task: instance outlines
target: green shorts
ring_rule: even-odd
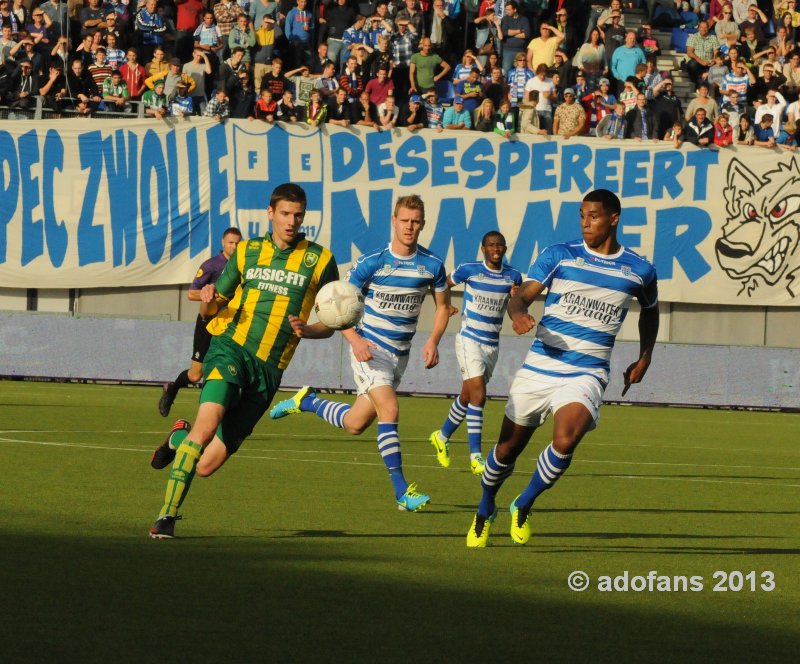
[[[225,445],[230,455],[235,453],[266,411],[279,388],[283,371],[256,358],[245,349],[226,337],[214,336],[203,363],[204,384],[199,403],[216,403],[225,406],[225,413],[216,434]]]

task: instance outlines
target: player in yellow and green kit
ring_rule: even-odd
[[[203,367],[205,381],[194,426],[178,422],[154,458],[166,459],[165,467],[174,456],[163,507],[149,534],[156,539],[172,538],[178,509],[186,497],[194,475],[209,476],[219,469],[239,447],[268,408],[279,387],[284,369],[289,363],[300,340],[294,326],[307,319],[319,289],[327,283],[338,279],[338,269],[330,250],[308,240],[299,231],[306,211],[306,194],[300,186],[289,183],[275,187],[267,210],[273,231],[264,238],[242,241],[217,282],[201,289],[201,301],[227,303],[227,309],[213,319],[208,328],[213,336]],[[334,331],[317,323],[303,328],[304,338],[326,338]]]

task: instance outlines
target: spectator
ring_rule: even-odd
[[[732,127],[737,127],[739,123],[739,118],[747,112],[746,105],[741,101],[738,92],[731,90],[721,105],[720,110],[728,115],[729,123]]]
[[[495,112],[494,105],[491,99],[486,98],[482,101],[480,106],[475,111],[473,118],[473,126],[476,131],[485,132],[493,132],[495,119],[494,120]]]
[[[382,68],[387,70],[389,78],[394,82],[393,75],[394,62],[392,52],[390,46],[390,36],[383,34],[378,37],[377,46],[370,54],[368,62],[370,79],[377,76],[377,71]]]
[[[375,129],[379,129],[377,110],[376,106],[370,101],[368,93],[362,90],[356,102],[352,103],[351,112],[351,119],[353,125],[369,126]]]
[[[9,106],[15,109],[31,109],[35,107],[35,100],[36,96],[39,92],[39,78],[37,73],[33,71],[32,65],[30,61],[22,61],[19,66],[12,85],[12,91],[8,96]]]
[[[129,100],[130,96],[127,86],[119,70],[113,70],[110,76],[105,79],[101,87],[101,93],[103,101],[101,107],[103,110],[115,112],[131,112],[131,107]]]
[[[169,67],[165,59],[165,50],[159,46],[152,50],[152,59],[144,66],[149,78],[150,77],[166,76],[169,70]]]
[[[191,61],[183,65],[182,71],[184,75],[188,75],[195,84],[191,92],[194,113],[203,116],[207,102],[206,95],[206,76],[212,76],[212,70],[209,53],[201,48],[197,47],[193,51],[193,57]]]
[[[787,105],[786,101],[782,94],[776,90],[769,90],[766,94],[766,101],[759,106],[756,111],[754,121],[758,126],[763,116],[769,114],[773,118],[772,125],[771,125],[776,136],[781,131],[781,120]]]
[[[691,35],[687,41],[686,52],[688,57],[687,68],[688,75],[695,85],[701,80],[705,78],[709,69],[714,63],[714,56],[721,47],[716,35],[709,33],[709,25],[707,21],[701,21],[698,25],[698,32]]]
[[[536,76],[526,65],[526,55],[521,52],[516,54],[516,57],[513,63],[514,67],[509,70],[506,77],[509,89],[508,96],[514,107],[515,107],[524,100],[526,90],[529,81],[533,80]],[[547,70],[546,65],[539,65],[545,68],[545,73]]]
[[[142,98],[142,104],[144,108],[144,115],[162,119],[166,117],[168,104],[166,96],[164,93],[164,81],[160,79],[154,82],[153,89],[148,89],[144,94]]]
[[[49,19],[51,23],[46,23],[53,38],[60,35],[65,35],[69,24],[68,11],[68,4],[59,0],[44,0],[38,7]]]
[[[685,140],[699,147],[709,147],[713,141],[714,128],[712,124],[706,116],[706,108],[698,107],[693,115],[686,124],[685,135]]]
[[[273,99],[271,90],[267,88],[260,91],[260,96],[254,107],[254,119],[261,120],[270,124],[275,122],[277,110],[277,102]],[[266,14],[264,18],[269,18]]]
[[[275,19],[269,14],[264,14],[259,28],[255,33],[256,45],[254,48],[254,84],[256,89],[261,89],[261,82],[264,75],[270,69],[270,65],[273,55],[276,40]],[[262,0],[255,0],[254,6],[263,6]],[[277,3],[269,2],[268,4],[274,5]]]
[[[228,47],[231,51],[238,47],[244,49],[243,62],[249,67],[251,60],[251,50],[256,46],[256,36],[255,32],[250,25],[246,14],[239,14],[237,18],[236,23],[231,29],[228,36]]]
[[[709,87],[707,82],[702,82],[698,85],[696,97],[689,103],[685,113],[685,118],[687,123],[695,117],[697,108],[701,108],[705,110],[705,118],[709,121],[709,125],[713,127],[712,122],[716,120],[718,109],[716,102],[709,97]],[[687,136],[686,140],[691,142],[688,136],[689,132],[687,127]]]
[[[583,8],[578,11],[574,9],[569,11],[565,3],[553,13],[552,17],[554,22],[550,27],[563,35],[561,46],[567,54],[569,61],[575,56],[582,41],[578,33],[578,23],[580,19],[580,12]]]
[[[472,50],[467,49],[463,55],[460,63],[455,66],[452,80],[454,85],[467,80],[471,71],[477,68],[479,75],[481,72],[483,67],[476,58]]]
[[[403,21],[412,26],[417,35],[421,38],[426,35],[423,14],[418,8],[417,0],[405,0],[405,6],[398,11],[396,15],[396,23]]]
[[[718,116],[717,121],[714,125],[714,137],[713,141],[715,145],[722,148],[731,146],[733,143],[733,129],[729,123],[729,119],[727,114],[723,112]]]
[[[368,35],[364,30],[366,23],[366,17],[361,14],[356,14],[354,23],[345,30],[342,41],[343,45],[340,55],[339,65],[341,69],[350,56],[356,56],[356,50],[359,46],[368,45]]]
[[[274,57],[270,65],[271,70],[262,76],[261,84],[259,90],[269,88],[272,92],[274,99],[283,99],[284,92],[290,88],[291,84],[286,75],[282,72],[283,66],[283,62],[279,57]]]
[[[782,64],[787,61],[791,54],[796,48],[796,44],[789,38],[786,26],[782,25],[777,25],[775,38],[770,41],[770,46],[775,49],[777,57]]]
[[[335,0],[334,4],[326,5],[324,15],[320,17],[321,34],[328,48],[327,57],[337,65],[340,61],[340,56],[344,49],[343,37],[346,30],[356,22],[356,12],[348,4],[348,0]]]
[[[220,61],[220,52],[223,51],[225,43],[222,33],[215,22],[213,11],[204,11],[202,22],[195,31],[193,36],[195,49],[200,49],[205,52],[209,59],[215,75]]]
[[[377,77],[369,81],[364,88],[369,95],[371,101],[377,106],[383,104],[388,96],[394,95],[394,83],[390,78],[386,69],[381,68],[377,72]],[[399,111],[395,106],[394,109]]]
[[[154,55],[154,51],[158,48],[163,48],[167,28],[163,18],[157,11],[157,0],[146,0],[145,5],[137,12],[135,20],[135,29],[138,34],[139,44],[143,60],[147,61]]]
[[[233,0],[221,0],[213,5],[213,13],[215,22],[220,34],[222,37],[226,46],[229,34],[236,23],[239,15],[245,13],[241,6]],[[226,97],[226,103],[228,103],[227,96]]]
[[[610,24],[602,28],[598,22],[598,27],[601,31],[601,36],[605,47],[606,57],[609,69],[613,55],[616,50],[624,45],[627,33],[622,24],[622,16],[619,11],[615,11],[610,16]]]
[[[464,108],[464,102],[463,98],[459,96],[455,96],[453,100],[453,105],[445,110],[442,119],[442,125],[445,130],[470,130],[472,126],[471,114]]]
[[[175,96],[178,82],[183,82],[187,87],[189,93],[192,93],[196,87],[194,79],[188,74],[182,72],[182,66],[179,58],[171,58],[168,64],[168,70],[165,76],[159,75],[158,80],[164,81],[164,93],[167,97],[167,101],[171,103]],[[145,85],[149,88],[154,87],[155,78],[152,77],[145,80]]]
[[[623,102],[617,102],[613,112],[603,118],[598,124],[596,131],[598,137],[609,140],[618,139],[620,140],[625,138],[627,129],[626,116],[626,108]]]
[[[348,127],[352,120],[352,106],[348,99],[347,93],[344,88],[339,87],[331,98],[327,102],[327,117],[330,124]]]
[[[502,69],[508,73],[516,61],[518,54],[525,55],[525,51],[531,36],[531,30],[528,18],[519,14],[517,0],[508,0],[505,4],[505,13],[501,20],[498,32],[502,45]]]
[[[329,60],[323,68],[322,75],[314,82],[314,87],[319,90],[323,99],[327,99],[333,96],[339,89],[343,89],[347,95],[348,90],[340,85],[335,75],[335,64]]]
[[[399,125],[406,128],[412,132],[427,126],[428,119],[425,111],[422,105],[422,101],[420,95],[411,95],[408,103],[401,111],[399,115]]]
[[[580,47],[573,60],[572,64],[579,69],[583,69],[588,66],[597,71],[605,71],[607,67],[606,49],[599,29],[595,27],[590,32],[587,41]]]
[[[636,105],[636,99],[639,92],[636,82],[636,77],[631,76],[624,82],[622,91],[619,96],[619,101],[623,103],[626,109],[626,112],[633,109]]]
[[[621,88],[628,77],[633,77],[636,71],[636,66],[640,64],[645,64],[646,60],[643,52],[636,43],[636,32],[630,31],[625,34],[625,42],[623,46],[615,49],[611,59],[610,69]]]
[[[758,97],[765,96],[771,91],[781,91],[785,80],[782,76],[776,76],[774,72],[774,67],[770,64],[766,64],[763,69],[763,75],[758,78],[750,91],[753,98]]]
[[[175,96],[172,101],[169,107],[169,114],[174,117],[183,118],[193,114],[194,107],[192,98],[189,94],[188,87],[185,82],[179,81],[176,86]]]
[[[574,70],[570,61],[565,51],[559,48],[556,51],[554,58],[554,64],[553,69],[559,74],[562,85],[567,86],[574,84],[577,74]],[[576,91],[576,95],[580,96],[578,91]]]
[[[313,58],[307,76],[311,78],[317,79],[322,76],[325,66],[329,63],[333,62],[328,56],[328,47],[327,43],[323,41],[317,45],[317,56]]]
[[[557,99],[556,88],[552,80],[547,77],[548,70],[546,65],[542,64],[537,67],[535,76],[529,79],[525,85],[524,90],[529,96],[532,91],[538,92],[538,100],[536,107],[540,127],[550,134],[553,123],[553,104]]]
[[[527,46],[527,64],[530,69],[535,70],[539,64],[544,64],[549,68],[554,66],[556,51],[564,40],[564,34],[556,28],[546,23],[541,23],[539,30],[540,36],[530,41]]]
[[[244,55],[244,50],[240,47],[235,47],[231,52],[230,58],[225,61],[219,69],[218,78],[218,85],[226,89],[229,94],[233,94],[236,85],[238,80],[238,75],[241,71],[247,69],[243,61]],[[232,101],[228,99],[229,106]]]
[[[117,36],[113,33],[109,33],[106,39],[106,61],[112,69],[119,69],[122,65],[126,63],[126,58],[125,53],[122,49],[117,48],[118,40]]]
[[[732,13],[732,7],[727,2],[722,8],[721,17],[716,19],[714,23],[714,32],[721,44],[727,41],[731,36],[738,41],[741,32],[737,23],[733,20]]]
[[[124,49],[128,44],[128,33],[126,24],[119,18],[120,14],[113,9],[111,5],[105,5],[104,9],[105,17],[105,27],[101,32],[101,43],[105,43],[106,47],[110,47],[109,38],[114,37],[116,41],[116,48]]]
[[[381,128],[386,129],[392,129],[396,127],[399,115],[399,110],[396,105],[394,97],[390,94],[385,99],[383,103],[377,104],[377,110],[378,120]]]
[[[128,90],[130,100],[140,100],[143,93],[146,90],[145,81],[148,76],[145,69],[138,61],[138,50],[132,47],[127,50],[127,62],[120,67],[120,72]]]
[[[669,77],[665,77],[657,84],[652,89],[653,100],[650,103],[656,125],[657,131],[659,135],[666,131],[670,131],[676,122],[680,123],[683,116],[681,100],[674,94],[673,85],[673,80]]]
[[[62,109],[62,104],[61,100],[66,92],[66,80],[63,70],[57,65],[56,61],[51,61],[47,79],[44,84],[39,87],[38,92],[44,99],[44,106],[58,114]],[[4,94],[3,86],[0,84],[0,100]],[[0,71],[4,70],[4,66],[0,64]]]
[[[773,125],[773,116],[769,113],[764,113],[761,118],[754,126],[754,145],[758,146],[771,148],[775,146],[775,131]]]
[[[732,65],[733,70],[724,76],[720,88],[720,92],[723,98],[729,97],[732,92],[736,92],[739,98],[743,100],[747,98],[750,87],[756,83],[756,79],[752,72],[748,69],[743,61],[739,60]]]
[[[502,69],[498,66],[493,66],[490,70],[490,77],[485,85],[484,92],[485,97],[491,99],[496,109],[502,99],[508,98],[509,87],[503,76]]]
[[[747,8],[747,17],[738,24],[741,31],[746,33],[749,27],[753,29],[756,41],[760,44],[765,43],[766,35],[766,31],[769,20],[765,13],[759,9],[758,4],[752,3]]]
[[[641,27],[637,38],[640,45],[645,54],[645,57],[649,59],[656,58],[662,53],[658,42],[652,32],[652,26],[645,22]]]
[[[728,66],[724,64],[724,59],[722,53],[718,52],[714,54],[713,63],[707,73],[707,78],[710,88],[712,97],[718,98],[721,90],[725,83],[725,78],[730,72]]]
[[[581,102],[587,115],[588,123],[588,135],[595,136],[598,123],[607,115],[613,111],[617,101],[615,96],[610,93],[610,81],[606,78],[601,78],[599,82],[599,89],[585,92],[581,99]]]
[[[295,104],[292,92],[289,88],[286,88],[281,95],[281,100],[277,103],[276,120],[284,122],[297,122],[303,120],[303,116],[302,109]],[[263,88],[261,89],[270,89],[269,87]]]
[[[81,27],[80,34],[82,37],[103,29],[106,27],[105,18],[105,13],[100,4],[100,0],[88,0],[88,5],[84,7],[80,10],[80,21]]]
[[[503,100],[494,118],[493,132],[510,139],[517,131],[516,126],[515,117],[510,104],[508,100]]]
[[[346,66],[339,79],[339,86],[345,89],[348,95],[348,100],[352,103],[356,101],[364,88],[364,82],[362,78],[356,70],[357,64],[356,57],[352,55],[347,57]]]
[[[430,34],[433,50],[445,60],[453,60],[454,58],[459,27],[456,21],[456,16],[451,16],[447,11],[444,0],[433,0],[431,5],[432,10],[429,16]]]
[[[681,121],[676,121],[664,136],[664,140],[671,142],[674,149],[680,148],[684,141],[683,128]]]
[[[203,0],[177,0],[176,17],[175,48],[175,55],[183,62],[190,60],[194,46],[193,41],[193,36],[202,21],[204,10],[204,5]],[[176,108],[176,112],[181,113],[180,108]]]
[[[442,123],[442,118],[444,110],[439,102],[435,89],[423,96],[424,103],[423,106],[427,120],[426,127],[434,129],[440,132],[443,130]]]
[[[455,94],[461,96],[464,101],[464,109],[472,115],[483,99],[483,88],[479,81],[479,69],[473,68],[469,73],[467,79],[459,82],[455,85]]]
[[[541,127],[539,116],[536,110],[536,106],[539,100],[539,91],[533,90],[528,93],[528,97],[526,101],[518,106],[519,118],[519,133],[538,135],[548,135],[547,129]]]
[[[426,93],[434,88],[436,82],[445,76],[451,69],[450,65],[437,54],[432,53],[432,45],[430,39],[426,37],[420,41],[420,52],[415,54],[411,58],[409,72],[410,92],[415,93]],[[439,73],[435,73],[438,67],[442,67]]]
[[[797,148],[797,135],[796,137],[797,127],[794,121],[788,121],[784,123],[782,128],[775,139],[776,145],[783,149],[793,152],[795,152]]]
[[[240,71],[234,81],[233,87],[229,89],[229,95],[230,99],[229,104],[230,108],[229,117],[235,119],[244,119],[252,116],[258,96],[253,86],[250,77],[249,70],[245,68]]]
[[[295,57],[294,61],[296,66],[309,66],[312,57],[311,48],[311,41],[314,30],[314,19],[312,13],[306,10],[307,0],[297,0],[297,6],[291,9],[286,16],[284,31]]]
[[[584,133],[586,122],[586,115],[581,105],[576,103],[576,98],[575,91],[571,88],[564,89],[564,103],[558,106],[554,114],[553,123],[553,134],[561,136],[566,139]]]
[[[753,145],[755,140],[754,128],[751,126],[750,117],[743,113],[739,118],[738,127],[734,133],[737,146],[738,145]]]
[[[392,34],[393,72],[393,78],[396,93],[401,99],[406,97],[410,87],[410,76],[409,72],[411,59],[416,50],[419,36],[410,25],[407,19],[398,17],[396,21],[397,32]]]
[[[204,117],[215,118],[218,122],[222,123],[229,117],[230,111],[228,96],[226,89],[222,87],[218,87],[213,97],[208,102],[204,113]]]

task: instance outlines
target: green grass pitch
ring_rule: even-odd
[[[0,609],[0,650],[3,662],[128,661],[245,662],[503,662],[510,661],[765,662],[796,661],[800,636],[800,523],[800,450],[797,433],[800,415],[604,406],[599,429],[585,438],[567,475],[536,502],[531,543],[521,548],[509,540],[507,509],[497,518],[487,550],[467,550],[464,539],[480,494],[479,479],[469,474],[466,432],[460,428],[451,447],[451,469],[439,468],[426,438],[448,412],[448,399],[403,398],[400,434],[407,477],[433,496],[428,510],[414,514],[398,512],[371,430],[355,439],[309,415],[262,421],[242,449],[215,477],[195,480],[173,541],[151,541],[146,534],[160,507],[168,471],[152,471],[148,460],[174,419],[160,419],[156,406],[160,389],[149,387],[0,382]],[[631,576],[702,576],[704,588],[699,592],[600,591],[599,578],[627,573]],[[536,456],[550,438],[545,426],[534,438],[498,498],[503,509],[529,479]],[[755,572],[756,588],[713,592],[716,572]],[[487,405],[484,452],[495,442],[504,403],[495,401]],[[194,417],[198,391],[183,390],[173,408],[174,417]],[[569,591],[566,578],[576,569],[588,573],[592,582],[584,592]],[[761,589],[765,571],[774,573],[774,591]]]

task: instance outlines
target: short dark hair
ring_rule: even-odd
[[[271,195],[269,206],[275,209],[281,201],[285,201],[302,204],[304,210],[307,205],[307,199],[306,192],[299,185],[292,183],[284,183],[276,187],[273,191]]]
[[[242,234],[239,228],[235,227],[230,227],[225,230],[223,234],[223,238],[229,234],[236,235],[241,238]]]
[[[586,194],[583,199],[583,202],[596,202],[601,203],[606,213],[611,214],[621,214],[621,204],[619,199],[616,194],[606,189],[596,189]]]
[[[503,244],[506,244],[506,240],[502,233],[496,230],[493,230],[486,233],[483,237],[481,241],[481,246],[485,246],[487,242],[490,237],[498,237],[502,240]]]

